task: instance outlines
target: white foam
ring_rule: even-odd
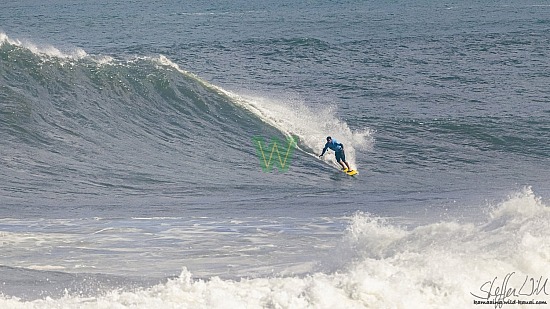
[[[113,57],[109,56],[96,56],[91,58],[100,66],[103,65],[111,65],[115,63],[115,59]]]
[[[164,66],[168,66],[173,68],[177,70],[179,72],[186,75],[190,75],[197,79],[198,79],[202,82],[205,82],[197,76],[191,73],[180,68],[179,65],[173,62],[165,56],[160,54],[158,58],[152,58],[152,60],[160,65]]]
[[[350,164],[355,165],[358,150],[366,150],[371,147],[373,142],[372,131],[367,128],[360,130],[352,130],[346,122],[336,118],[335,107],[329,107],[319,110],[307,106],[302,100],[290,97],[276,99],[246,95],[238,95],[222,89],[222,91],[240,105],[256,114],[265,122],[280,130],[287,135],[291,135],[298,136],[301,142],[308,149],[301,149],[316,157],[320,153],[326,142],[326,136],[331,136],[345,145],[346,157]],[[335,156],[323,156],[323,160],[336,164]]]
[[[0,47],[3,43],[4,45],[5,40],[6,42],[7,40],[8,39],[6,34],[2,32],[0,32]]]
[[[65,268],[64,266],[52,265],[32,265],[28,266],[28,269],[39,270],[49,270],[47,271],[57,270],[55,271],[65,270]]]
[[[28,302],[0,297],[0,307],[5,308],[408,308],[470,308],[475,298],[471,293],[484,295],[480,288],[483,284],[496,278],[497,284],[501,284],[509,273],[508,287],[518,289],[526,278],[543,281],[550,276],[548,272],[550,263],[550,208],[534,195],[529,187],[492,209],[486,223],[479,225],[442,222],[406,229],[393,225],[387,221],[364,214],[355,214],[343,240],[347,248],[338,248],[333,255],[344,262],[338,271],[318,272],[303,276],[278,277],[232,280],[223,280],[215,276],[205,280],[195,280],[190,272],[184,269],[178,278],[150,288],[124,292],[116,290],[104,295],[90,298],[68,295],[60,299],[44,299]],[[519,300],[539,300],[550,302],[550,298],[544,291],[537,295],[518,297]],[[546,286],[546,292],[550,292],[550,286]]]
[[[64,52],[53,46],[49,45],[38,45],[32,42],[28,41],[23,41],[16,39],[11,39],[4,33],[0,33],[0,45],[4,44],[8,44],[20,47],[27,49],[33,53],[40,56],[44,56],[62,59],[71,59],[76,60],[84,58],[88,56],[88,55],[83,49],[79,48],[72,48],[65,51]]]

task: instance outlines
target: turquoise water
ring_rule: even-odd
[[[539,277],[548,269],[547,242],[550,152],[549,89],[550,6],[542,2],[505,1],[441,3],[434,1],[245,2],[181,3],[174,1],[131,1],[115,4],[108,2],[21,1],[0,4],[0,245],[0,303],[5,307],[93,307],[102,302],[111,306],[241,307],[438,307],[442,302],[460,307],[473,302],[470,292],[482,282],[513,271]],[[296,137],[298,144],[288,171],[263,172],[253,141],[255,137],[275,138]],[[353,178],[339,172],[332,153],[317,159],[328,134],[344,143],[348,160],[360,173]],[[508,253],[508,241],[523,249]]]

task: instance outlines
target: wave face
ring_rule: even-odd
[[[366,214],[358,213],[351,218],[344,237],[331,244],[333,252],[325,257],[322,263],[323,272],[313,272],[304,276],[267,277],[233,280],[212,277],[208,279],[197,279],[185,268],[178,277],[152,287],[124,290],[108,290],[100,295],[84,296],[69,293],[58,299],[47,298],[25,302],[11,297],[0,297],[2,308],[89,308],[106,307],[129,308],[175,307],[182,308],[414,308],[470,307],[474,301],[487,296],[488,288],[482,288],[483,283],[495,279],[500,285],[508,275],[508,287],[519,289],[525,280],[541,281],[541,288],[547,279],[550,262],[550,208],[528,188],[487,211],[487,218],[479,224],[444,221],[407,229],[383,219]],[[510,297],[511,300],[536,301],[550,301],[544,290],[540,289],[538,293],[523,297]],[[522,292],[528,293],[534,289],[528,288]]]
[[[253,190],[266,184],[252,140],[256,136],[284,140],[286,136],[297,136],[301,151],[296,156],[303,157],[320,151],[326,130],[350,137],[347,141],[351,161],[354,161],[354,144],[362,149],[369,145],[371,138],[369,130],[354,133],[329,110],[318,113],[297,102],[291,105],[273,99],[266,103],[260,98],[246,98],[213,85],[182,69],[164,56],[117,59],[106,56],[92,56],[81,50],[64,52],[52,47],[41,47],[12,40],[3,33],[0,39],[2,113],[0,117],[3,167],[0,172],[3,184],[0,189],[8,196],[15,198],[36,194],[36,198],[57,199],[104,195],[110,193],[125,195],[144,195],[156,193],[202,195],[207,191],[233,189],[237,186]],[[321,166],[319,161],[309,164],[295,160],[294,169],[277,180],[284,179],[285,187],[314,184],[296,170]],[[329,119],[335,126],[323,129],[320,124]]]

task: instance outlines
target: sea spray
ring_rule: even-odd
[[[119,308],[149,308],[154,307],[173,308],[225,308],[229,306],[255,308],[438,308],[450,306],[457,308],[470,307],[475,300],[488,295],[482,287],[487,281],[508,279],[508,287],[519,289],[524,279],[543,280],[538,290],[522,290],[533,295],[513,296],[509,299],[550,301],[548,286],[543,286],[548,274],[550,239],[548,226],[550,222],[549,208],[528,188],[493,208],[485,223],[477,225],[452,222],[439,222],[407,229],[394,225],[391,221],[359,213],[350,218],[350,225],[341,240],[356,252],[352,257],[340,251],[334,253],[345,260],[338,270],[326,273],[316,272],[302,276],[274,277],[229,280],[216,277],[197,279],[185,268],[177,278],[155,286],[131,291],[111,291],[104,295],[83,298],[76,295],[68,295],[59,299],[46,298],[29,302],[23,302],[4,296],[0,301],[3,308],[47,308],[52,307],[75,308],[106,308],[115,306]],[[502,220],[503,215],[510,219],[524,214],[524,208],[529,208],[530,215],[518,220]],[[505,242],[520,245],[514,250],[509,250],[501,245]]]

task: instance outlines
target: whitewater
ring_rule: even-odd
[[[205,279],[194,278],[192,273],[184,268],[179,276],[149,288],[139,288],[128,291],[116,289],[100,295],[83,297],[67,294],[57,299],[47,298],[24,302],[16,298],[2,296],[2,308],[229,308],[439,308],[448,306],[462,308],[471,306],[475,297],[487,297],[486,289],[479,289],[486,282],[512,274],[508,287],[520,288],[526,277],[542,281],[537,292],[523,298],[527,300],[536,299],[547,302],[550,291],[547,272],[550,259],[549,227],[550,221],[550,209],[528,188],[487,211],[484,222],[477,224],[450,222],[440,222],[409,229],[393,224],[387,220],[363,213],[358,213],[348,219],[349,223],[342,238],[333,246],[332,255],[326,256],[322,266],[326,271],[297,276],[278,276],[259,278],[222,279],[216,276]],[[486,299],[496,300],[501,299],[494,296]],[[531,291],[527,288],[524,293]]]

